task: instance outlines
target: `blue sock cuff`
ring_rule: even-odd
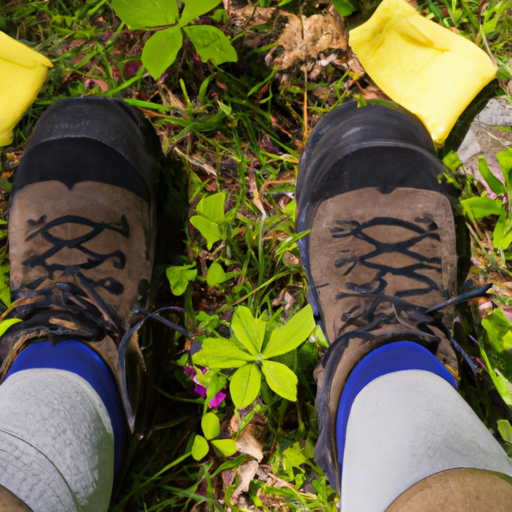
[[[422,370],[431,372],[443,378],[457,390],[457,381],[434,355],[425,348],[416,343],[408,341],[399,341],[377,348],[364,357],[357,365],[350,375],[343,390],[337,415],[336,430],[336,438],[338,450],[339,472],[341,478],[347,425],[352,405],[359,392],[372,381],[386,374],[406,370]]]
[[[49,368],[69,371],[78,375],[87,381],[99,395],[107,410],[111,421],[114,434],[114,475],[118,475],[123,460],[127,435],[124,412],[123,407],[116,384],[106,364],[95,351],[80,341],[74,340],[67,340],[54,345],[48,341],[40,342],[30,345],[18,355],[8,372],[7,377],[19,371],[41,368]]]

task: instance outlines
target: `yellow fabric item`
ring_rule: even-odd
[[[417,11],[403,0],[384,0],[370,19],[350,32],[349,41],[351,48],[368,74],[391,99],[419,117],[423,122],[437,145],[442,145],[459,116],[483,87],[496,76],[496,67],[487,54],[470,41],[439,25],[422,17]]]
[[[50,60],[0,31],[0,146],[5,146],[11,143],[13,139],[13,128],[37,96],[46,78],[49,68],[53,67]]]

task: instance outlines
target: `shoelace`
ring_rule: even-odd
[[[98,267],[106,261],[112,259],[114,268],[123,269],[126,263],[126,256],[122,251],[118,250],[103,255],[87,248],[83,245],[90,241],[106,230],[113,231],[128,239],[130,232],[129,223],[123,214],[119,223],[115,224],[98,223],[82,216],[72,215],[65,215],[46,223],[46,217],[44,214],[39,220],[28,220],[28,224],[34,226],[43,225],[26,238],[27,242],[39,236],[53,246],[41,254],[31,256],[23,261],[23,265],[31,267],[43,267],[48,274],[48,278],[52,279],[55,272],[60,271],[66,276],[72,271],[76,274],[80,270],[88,270]],[[71,249],[79,251],[87,257],[86,262],[76,265],[70,265],[55,263],[48,263],[49,259],[64,249]],[[70,239],[61,238],[51,234],[51,229],[67,224],[79,225],[90,228],[89,232]],[[111,277],[96,282],[88,281],[95,287],[101,287],[114,295],[120,295],[124,289],[123,285]],[[34,289],[44,282],[45,276],[30,284],[27,288]]]
[[[75,268],[75,273],[80,279],[84,287],[83,289],[68,282],[64,283],[56,283],[43,289],[30,292],[24,292],[0,318],[0,322],[16,311],[21,316],[29,314],[37,315],[37,311],[46,311],[53,309],[67,311],[71,310],[79,315],[83,315],[97,324],[108,335],[116,339],[122,331],[117,317],[104,302],[80,271]],[[126,364],[128,348],[132,339],[148,319],[153,319],[180,333],[187,338],[192,338],[193,334],[186,329],[157,315],[163,311],[178,309],[171,307],[164,307],[152,312],[136,307],[132,313],[131,318],[142,313],[144,318],[131,327],[122,335],[118,347],[119,360],[121,373],[121,393],[127,419],[132,432],[135,424],[135,416],[129,396],[126,374]],[[59,336],[59,327],[52,324],[55,334]],[[17,327],[23,331],[23,322]],[[66,329],[73,328],[68,323]],[[80,338],[84,337],[81,331]],[[94,303],[89,299],[93,297]],[[85,291],[89,292],[89,297]]]
[[[435,325],[450,335],[443,323],[435,320],[431,315],[448,306],[486,294],[492,284],[467,292],[433,307],[427,308],[410,303],[406,298],[415,297],[434,291],[443,294],[435,280],[418,272],[431,271],[441,274],[442,264],[440,257],[430,257],[414,251],[414,246],[420,242],[429,239],[438,243],[441,242],[437,224],[429,217],[415,218],[415,223],[391,217],[377,217],[365,222],[350,220],[336,221],[336,227],[331,229],[332,238],[339,239],[354,237],[374,247],[365,254],[335,259],[335,268],[344,269],[344,276],[348,276],[357,267],[364,267],[376,272],[371,281],[362,285],[347,281],[344,286],[349,292],[344,291],[337,294],[336,299],[352,298],[364,298],[369,300],[362,309],[359,304],[343,314],[341,318],[345,323],[340,329],[338,338],[371,337],[371,331],[383,326],[398,321],[404,324],[404,317],[408,317],[415,322]],[[371,228],[390,228],[394,227],[409,231],[413,235],[397,242],[381,242],[367,232]],[[388,275],[418,282],[419,286],[398,291],[393,297],[384,293],[388,284],[386,279]],[[395,267],[374,261],[379,257],[386,256],[390,261],[396,260],[397,254],[414,263]],[[352,327],[356,329],[345,332]],[[359,314],[354,314],[360,309]]]

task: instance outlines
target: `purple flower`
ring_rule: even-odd
[[[195,367],[186,365],[183,369],[185,373],[196,385],[194,389],[195,393],[204,398],[208,397],[207,396],[207,388],[199,383],[196,372]],[[217,409],[227,396],[221,389],[213,398],[209,403],[209,407]],[[207,369],[198,365],[197,367],[203,374],[206,373]]]

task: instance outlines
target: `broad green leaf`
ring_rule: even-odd
[[[10,307],[12,303],[11,296],[10,287],[4,282],[0,287],[0,300],[8,307]]]
[[[145,44],[142,53],[142,61],[153,79],[157,80],[174,62],[179,51],[183,43],[183,38],[182,33],[179,27],[176,26],[154,33]]]
[[[184,30],[194,45],[195,49],[203,62],[210,60],[217,66],[226,62],[237,62],[238,58],[237,54],[228,37],[227,38],[221,30],[209,25],[184,26]]]
[[[200,311],[195,315],[196,323],[199,323],[199,326],[206,326],[211,329],[215,329],[218,325],[219,321],[219,315],[209,315],[204,311]]]
[[[230,106],[225,104],[219,100],[217,100],[219,107],[222,112],[228,116],[231,115],[232,111],[232,109]]]
[[[0,324],[0,336],[2,336],[9,328],[18,323],[22,322],[22,320],[17,318],[13,318],[11,319],[7,319],[3,320]]]
[[[220,439],[211,441],[211,444],[223,455],[227,457],[232,456],[237,450],[235,442],[231,439]]]
[[[203,340],[201,350],[192,356],[194,364],[219,369],[234,368],[238,368],[249,362],[257,360],[257,356],[252,355],[237,347],[233,341],[223,338],[207,338]]]
[[[483,156],[478,156],[478,165],[479,171],[482,176],[489,186],[494,193],[499,195],[506,193],[506,189],[502,182],[491,172],[485,159]]]
[[[308,305],[297,313],[282,327],[273,331],[269,341],[263,351],[263,356],[267,359],[284,354],[298,347],[311,333],[315,327],[315,323],[311,307],[312,306]]]
[[[509,232],[508,234],[501,239],[498,245],[498,247],[502,249],[504,252],[512,243],[512,232]]]
[[[189,23],[194,19],[202,15],[207,13],[220,4],[222,0],[183,0],[185,7],[183,11],[181,16],[180,25],[183,26]]]
[[[257,355],[261,352],[261,348],[265,334],[265,322],[254,318],[251,311],[247,307],[240,306],[237,309],[232,319],[231,327],[235,336],[247,349],[252,354]]]
[[[467,199],[461,201],[462,207],[471,218],[478,219],[491,215],[499,215],[503,212],[501,201],[491,199],[487,197],[475,197]]]
[[[166,269],[166,275],[169,281],[172,293],[177,296],[182,295],[185,291],[190,281],[194,280],[197,275],[197,270],[194,263],[190,265],[178,266],[171,266]]]
[[[493,247],[495,248],[499,247],[501,241],[505,232],[507,223],[506,220],[506,212],[502,211],[493,231],[493,237],[492,241],[493,243]]]
[[[218,23],[223,23],[227,21],[228,19],[227,14],[224,8],[220,8],[215,10],[215,11],[211,16],[212,19]]]
[[[192,448],[192,457],[197,461],[201,460],[208,454],[209,448],[208,443],[204,437],[200,435],[196,435]]]
[[[300,447],[298,442],[293,444],[293,445],[282,452],[283,462],[283,466],[286,471],[290,469],[295,468],[302,470],[301,465],[308,462]]]
[[[297,207],[295,199],[291,201],[285,206],[285,212],[290,215],[291,215],[291,220],[294,225],[296,221],[296,211]]]
[[[512,407],[512,383],[497,369],[493,369],[487,355],[480,345],[480,352],[488,371],[491,378],[498,392],[501,396],[505,403],[510,407]]]
[[[505,316],[502,310],[498,308],[485,318],[482,321],[482,325],[486,331],[488,340],[490,344],[496,352],[500,353],[506,350],[512,349],[512,324]]]
[[[456,152],[452,150],[443,158],[443,163],[453,172],[454,172],[463,165],[462,164],[462,163]]]
[[[492,242],[494,248],[501,248],[502,250],[506,250],[512,242],[512,231],[509,230],[507,234],[508,228],[512,220],[508,218],[505,211],[502,211],[494,229],[493,234]]]
[[[219,226],[215,223],[202,216],[198,215],[191,217],[190,221],[193,226],[198,229],[207,242],[207,247],[210,251],[214,243],[221,239],[221,234],[219,228]]]
[[[210,266],[207,273],[206,280],[208,285],[212,287],[224,282],[229,278],[223,269],[222,266],[215,262],[213,262]]]
[[[510,443],[512,443],[512,427],[509,421],[501,419],[497,421],[497,427],[500,434],[504,440]]]
[[[249,405],[257,398],[261,385],[261,372],[257,364],[253,363],[241,367],[232,376],[230,384],[230,392],[234,405],[239,409]]]
[[[219,224],[226,222],[224,211],[226,196],[226,192],[220,192],[209,196],[204,196],[199,202],[196,207],[196,211],[214,223]]]
[[[201,426],[205,437],[208,440],[214,439],[216,437],[220,434],[220,422],[218,418],[215,414],[210,412],[203,415],[201,422]]]
[[[112,6],[118,17],[132,29],[141,29],[175,24],[178,20],[179,15],[178,6],[176,0],[112,0]]]
[[[270,388],[277,394],[291,401],[296,401],[297,397],[297,385],[298,379],[294,372],[284,365],[278,362],[264,360],[262,363],[262,371]]]
[[[509,192],[512,192],[512,148],[507,148],[505,151],[496,153],[496,157],[504,174],[506,184]]]
[[[349,0],[332,0],[332,3],[336,11],[339,15],[344,17],[348,16],[353,13],[356,9],[355,8]]]

